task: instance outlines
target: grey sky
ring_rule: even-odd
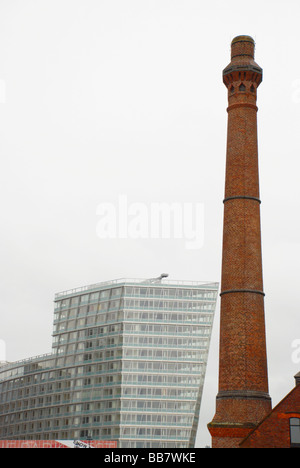
[[[238,1],[158,0],[0,0],[0,143],[1,161],[0,182],[1,210],[0,250],[1,260],[1,339],[6,342],[8,360],[12,361],[50,351],[54,294],[59,291],[87,284],[123,277],[154,277],[167,270],[171,279],[220,281],[227,112],[226,89],[222,83],[222,71],[230,60],[230,42],[235,35],[246,34],[256,39],[256,61],[264,69],[264,79],[258,93],[258,113],[263,256],[269,365],[270,392],[274,405],[294,386],[293,375],[299,371],[300,365],[292,361],[292,342],[299,338],[300,218],[300,131],[300,4],[298,0],[253,0],[251,4]],[[205,242],[201,250],[187,250],[184,239],[99,239],[96,234],[97,208],[103,202],[117,203],[120,194],[125,194],[130,202],[184,202],[203,203],[205,210]],[[198,442],[200,447],[211,442],[205,425],[213,418],[217,388],[219,306],[218,302],[202,406]]]

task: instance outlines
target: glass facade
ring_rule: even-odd
[[[218,283],[202,283],[141,280],[117,280],[56,294],[55,300],[54,323],[52,353],[0,367],[0,439],[31,439],[44,440],[84,439],[89,436],[94,439],[118,441],[118,447],[155,448],[194,447],[207,360],[218,289]]]

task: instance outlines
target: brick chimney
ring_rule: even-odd
[[[271,400],[269,395],[265,330],[261,245],[260,205],[257,134],[257,89],[262,81],[262,70],[254,61],[254,40],[248,36],[237,36],[231,43],[231,62],[223,72],[223,81],[228,90],[228,122],[224,210],[221,305],[219,368],[219,390],[216,401],[216,412],[212,422],[208,426],[212,439],[212,448],[234,448],[271,410]]]

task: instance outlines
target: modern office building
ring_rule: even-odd
[[[166,280],[161,277],[153,280],[116,280],[84,287],[56,294],[52,353],[0,367],[0,439],[43,440],[66,440],[91,438],[95,440],[117,441],[118,447],[159,448],[194,447],[218,289],[218,283],[180,282]]]

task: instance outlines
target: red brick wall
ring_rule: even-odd
[[[240,445],[241,448],[290,448],[290,418],[295,417],[300,419],[300,384],[287,395],[261,423]]]

